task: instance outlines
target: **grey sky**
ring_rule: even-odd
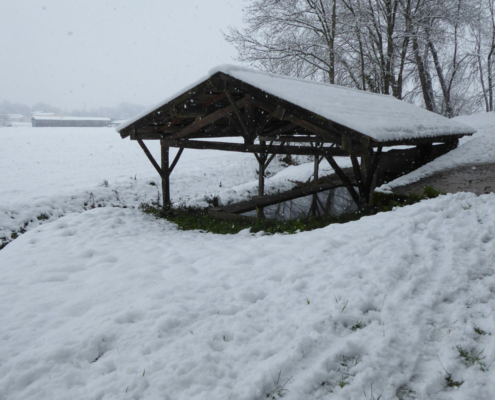
[[[224,41],[221,30],[226,31],[228,26],[241,26],[243,0],[240,0],[7,0],[3,0],[0,15],[0,99],[32,105],[41,101],[66,109],[105,106],[114,106],[123,101],[148,105],[157,102],[204,75],[216,64],[234,63],[235,49]]]

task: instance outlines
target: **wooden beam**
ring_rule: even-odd
[[[254,145],[249,145],[237,143],[230,143],[209,141],[189,140],[169,140],[164,140],[169,147],[179,147],[195,149],[203,149],[238,152],[249,153],[280,154],[306,155],[337,156],[342,156],[346,157],[350,154],[340,149],[336,148],[312,148],[308,146],[294,146]]]
[[[207,107],[218,102],[218,101],[222,100],[226,97],[226,93],[224,92],[220,92],[222,93],[218,94],[207,100],[202,103],[202,107]]]
[[[170,181],[169,158],[169,147],[162,141],[160,142],[161,148],[161,168],[163,172],[162,177],[162,183],[163,205],[163,209],[169,209],[171,201],[170,198]]]
[[[360,202],[362,202],[364,197],[365,197],[365,188],[363,178],[360,167],[359,163],[356,156],[351,154],[350,158],[353,166],[353,169],[357,184],[358,184],[359,192]]]
[[[244,133],[245,137],[248,138],[251,136],[249,131],[247,128],[238,108],[232,97],[230,93],[226,91],[225,93],[227,98],[228,98],[229,102],[233,108],[234,112],[237,117],[238,123],[239,123],[241,128]],[[245,100],[247,100],[247,97],[245,97]]]
[[[184,150],[184,148],[180,148],[173,161],[170,167],[169,171],[169,175],[172,173],[180,158]]]
[[[204,91],[213,86],[213,81],[210,79],[202,82],[193,88],[160,107],[155,110],[147,115],[134,122],[125,128],[120,131],[121,137],[124,138],[135,132],[137,128],[141,127],[148,124],[155,119],[163,117],[163,113],[167,113],[171,109],[181,103],[193,97],[197,94]]]
[[[267,156],[266,154],[260,154],[258,155],[255,153],[257,160],[258,158],[259,168],[259,175],[258,196],[263,196],[264,194],[264,179],[265,167],[265,163]]]
[[[367,197],[367,202],[369,203],[371,199],[370,200],[371,193],[373,189],[372,186],[374,177],[379,164],[380,159],[382,152],[382,147],[379,147],[376,153],[374,153],[372,161],[370,170],[369,170],[366,178],[365,191],[366,194],[368,198]]]
[[[293,131],[300,130],[301,130],[301,127],[296,124],[292,123],[290,123],[280,128],[275,129],[272,131],[266,133],[267,136],[270,136],[277,137],[282,134]],[[269,140],[273,140],[275,139],[271,139]]]
[[[372,145],[374,147],[391,147],[401,145],[413,146],[422,144],[441,143],[449,143],[457,141],[461,137],[466,136],[470,136],[473,134],[468,134],[447,135],[431,137],[424,138],[408,139],[396,140],[380,142],[373,142]]]
[[[159,165],[155,160],[150,152],[144,143],[141,139],[137,139],[137,140],[139,144],[150,161],[155,168],[162,179],[162,180],[165,179],[165,174],[161,167]]]
[[[346,176],[342,170],[335,161],[332,156],[326,156],[326,158],[329,163],[339,177],[342,181],[348,190],[355,203],[359,206],[359,197],[347,176]]]
[[[269,136],[260,136],[259,138],[260,142],[261,140],[277,142],[281,142],[302,143],[335,143],[333,142],[320,137],[298,136],[275,136],[277,137]]]
[[[257,208],[262,208],[285,201],[306,196],[323,191],[343,186],[344,185],[340,178],[335,173],[331,176],[325,178],[330,180],[329,182],[318,184],[314,184],[300,188],[293,189],[283,193],[263,196],[262,198],[255,198],[242,202],[224,206],[217,207],[210,210],[216,212],[220,212],[232,214],[238,214],[254,210]],[[346,169],[345,171],[351,173],[350,169]]]
[[[186,137],[190,134],[195,132],[210,124],[228,116],[228,115],[234,111],[233,105],[230,105],[222,109],[216,111],[195,122],[172,134],[167,139],[178,139]],[[238,107],[242,107],[246,104],[247,100],[245,97],[234,104]]]

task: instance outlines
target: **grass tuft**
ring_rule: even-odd
[[[366,327],[366,324],[362,323],[362,321],[357,321],[355,325],[354,324],[351,328],[350,327],[351,331],[356,331],[360,329],[362,329]]]
[[[470,367],[476,364],[478,364],[483,372],[486,370],[486,365],[483,361],[486,357],[482,356],[484,349],[479,352],[472,350],[467,350],[460,346],[456,346],[462,364],[467,367]]]
[[[474,331],[479,335],[481,336],[482,335],[487,335],[487,332],[483,330],[478,327],[474,327]]]

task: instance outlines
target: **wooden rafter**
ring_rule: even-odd
[[[240,113],[239,109],[233,99],[230,93],[226,91],[225,93],[227,98],[228,98],[229,102],[232,107],[237,118],[237,121],[239,124],[243,133],[244,133],[245,138],[249,138],[250,137],[250,133],[246,126],[244,121]],[[247,95],[244,99],[246,100],[246,106],[247,104],[248,96],[247,98]]]
[[[286,146],[264,145],[232,143],[210,141],[190,140],[171,140],[167,139],[163,142],[170,147],[179,147],[195,149],[204,149],[250,153],[277,154],[308,155],[318,155],[325,156],[329,155],[334,156],[348,156],[348,153],[340,149],[327,147],[319,149],[306,146]]]
[[[235,110],[232,104],[228,106],[223,108],[212,113],[197,121],[170,135],[168,139],[178,139],[183,138],[203,128],[208,125],[212,124],[220,119],[227,117]],[[242,107],[246,104],[247,100],[245,97],[234,104],[238,107]]]

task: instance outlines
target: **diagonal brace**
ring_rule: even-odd
[[[354,188],[348,178],[337,164],[332,156],[327,155],[326,157],[325,157],[331,166],[344,184],[348,190],[355,203],[359,206],[359,196],[356,192]]]

